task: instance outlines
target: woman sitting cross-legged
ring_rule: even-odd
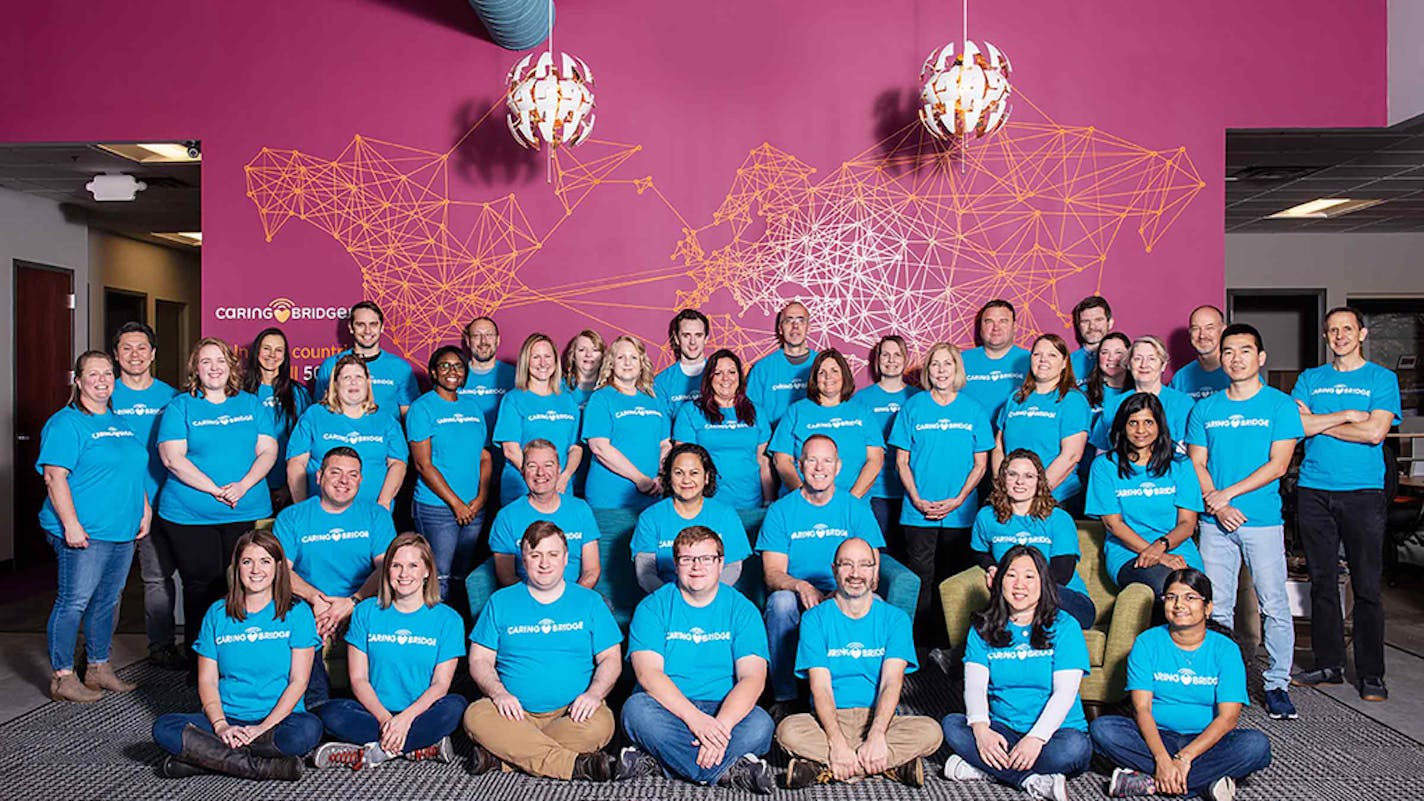
[[[321,739],[321,720],[304,710],[303,697],[311,671],[314,649],[319,641],[311,608],[293,596],[288,562],[279,542],[270,532],[253,530],[238,538],[228,576],[227,597],[214,603],[204,616],[193,648],[198,656],[198,689],[202,712],[160,715],[151,728],[154,741],[170,755],[162,763],[161,774],[172,779],[212,772],[253,779],[299,780],[302,772],[301,758]]]
[[[1245,668],[1238,645],[1226,634],[1207,626],[1212,610],[1212,585],[1204,573],[1190,567],[1168,574],[1162,599],[1167,623],[1139,635],[1128,659],[1127,686],[1135,713],[1135,720],[1120,716],[1103,716],[1092,722],[1091,733],[1096,750],[1116,766],[1109,787],[1109,796],[1159,795],[1198,795],[1210,801],[1229,801],[1235,797],[1235,781],[1270,765],[1270,743],[1262,731],[1237,729],[1241,708],[1248,703]]]
[[[449,692],[458,659],[464,652],[464,624],[454,609],[442,604],[432,548],[422,536],[409,532],[393,539],[383,561],[385,576],[377,597],[364,600],[354,609],[346,637],[351,688],[355,699],[332,699],[317,711],[333,741],[320,745],[313,758],[317,768],[343,764],[354,770],[376,766],[398,755],[408,760],[450,762],[453,756],[449,736],[459,725],[467,704],[463,697]]]
[[[964,695],[966,714],[951,714],[943,720],[944,739],[954,753],[946,762],[944,776],[953,781],[992,779],[1023,790],[1035,799],[1066,801],[1066,778],[1087,768],[1092,752],[1078,686],[1091,665],[1081,627],[1057,607],[1058,588],[1048,573],[1048,564],[1041,551],[1030,545],[1015,545],[1003,555],[994,574],[988,607],[978,615],[967,637],[964,661]]]

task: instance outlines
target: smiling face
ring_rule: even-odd
[[[625,341],[615,342],[612,347],[611,354],[613,380],[623,387],[631,388],[635,385],[642,372],[641,359],[637,349],[631,342]]]
[[[465,331],[463,337],[466,348],[472,355],[475,361],[484,364],[495,358],[500,339],[498,332],[494,324],[489,320],[481,318],[474,321]]]
[[[1190,629],[1205,626],[1206,621],[1212,610],[1212,603],[1206,600],[1188,585],[1180,582],[1174,582],[1165,589],[1163,596],[1163,611],[1169,626],[1174,629]]]
[[[560,474],[560,465],[558,453],[551,448],[539,447],[526,450],[521,472],[531,493],[538,497],[550,497],[556,493],[557,480]]]
[[[809,330],[809,312],[805,306],[799,303],[791,303],[784,308],[780,317],[779,332],[785,347],[799,348],[805,345]]]
[[[256,544],[246,545],[239,557],[238,566],[238,577],[246,593],[250,595],[263,593],[271,590],[277,568],[274,558],[266,549]]]
[[[1192,347],[1199,356],[1204,355],[1215,354],[1219,349],[1219,342],[1221,333],[1224,328],[1224,321],[1220,313],[1212,308],[1201,308],[1191,314],[1189,322],[1189,334]]]
[[[1041,580],[1033,559],[1027,555],[1022,555],[1014,559],[1005,569],[1002,578],[1002,593],[1012,616],[1032,611],[1038,606],[1042,591]]]
[[[1364,341],[1368,333],[1368,329],[1361,326],[1354,313],[1346,311],[1330,315],[1326,321],[1324,337],[1333,354],[1338,358],[1350,356],[1360,352]]]
[[[354,499],[359,490],[362,478],[360,461],[349,456],[332,456],[324,459],[324,464],[317,474],[318,487],[322,496],[338,506],[345,506]]]
[[[834,575],[839,592],[848,599],[862,599],[873,590],[878,573],[878,553],[862,540],[853,539],[847,541],[839,548],[833,565]]]
[[[278,334],[268,334],[258,343],[257,358],[258,364],[265,373],[275,374],[281,367],[286,357],[287,347],[284,337]]]
[[[893,379],[902,377],[906,366],[907,356],[904,349],[896,342],[892,340],[885,340],[881,344],[877,359],[877,367],[882,379]]]
[[[716,542],[710,539],[703,539],[689,545],[684,545],[678,550],[674,560],[679,587],[689,592],[698,593],[716,587],[721,578],[722,568],[722,558],[719,554]]]
[[[538,386],[548,386],[556,369],[557,359],[553,346],[548,341],[539,340],[532,345],[529,352],[529,375],[531,383]]]
[[[1258,348],[1254,337],[1248,334],[1234,334],[1223,339],[1221,347],[1221,357],[1222,365],[1228,376],[1235,382],[1247,381],[1257,376],[1266,361],[1266,353]]]
[[[220,392],[225,389],[231,370],[222,348],[212,343],[201,348],[198,354],[197,371],[199,382],[204,390]]]
[[[115,355],[120,368],[125,375],[136,378],[148,375],[156,354],[145,333],[137,330],[119,335]]]
[[[1163,373],[1166,368],[1166,363],[1154,345],[1149,342],[1139,342],[1134,344],[1130,352],[1129,363],[1134,382],[1139,390],[1150,390],[1160,387]]]
[[[833,441],[823,438],[814,438],[807,441],[803,448],[800,468],[806,485],[813,491],[823,492],[832,487],[841,467],[836,446]]]
[[[419,548],[412,545],[406,545],[397,549],[386,565],[386,574],[394,600],[399,601],[422,596],[430,571]]]
[[[833,358],[826,358],[817,370],[815,377],[818,390],[818,400],[823,405],[833,405],[840,402],[845,385],[845,377],[838,363]]]
[[[351,316],[348,323],[349,328],[358,349],[365,351],[373,350],[378,346],[383,330],[383,324],[376,312],[370,309],[358,309]]]
[[[434,379],[437,386],[449,393],[454,393],[464,385],[468,368],[458,353],[452,352],[447,352],[436,362]]]
[[[1034,347],[1031,354],[1031,371],[1039,388],[1056,387],[1063,373],[1067,361],[1054,344],[1047,340],[1040,340]]]
[[[680,501],[691,502],[701,497],[707,482],[707,477],[701,459],[696,453],[686,452],[678,455],[673,461],[670,467],[671,489],[675,498]]]
[[[1039,473],[1032,462],[1027,459],[1020,458],[1010,460],[1005,469],[1005,490],[1011,501],[1020,502],[1031,501],[1035,496],[1039,479]]]
[[[80,395],[90,406],[100,408],[107,405],[112,395],[115,377],[110,359],[92,356],[82,362],[76,379],[78,384]]]
[[[689,361],[698,361],[703,358],[707,337],[707,330],[700,320],[694,319],[679,320],[676,336],[677,342],[683,359]]]
[[[1132,448],[1139,452],[1149,450],[1156,441],[1159,434],[1159,430],[1156,419],[1150,409],[1143,408],[1129,415],[1126,421],[1125,435]]]
[[[1097,363],[1100,371],[1108,378],[1116,379],[1126,373],[1128,348],[1117,338],[1105,340],[1099,347]]]
[[[1078,335],[1086,347],[1096,347],[1110,331],[1113,323],[1105,310],[1099,307],[1094,307],[1082,311],[1079,315],[1077,326]]]
[[[365,404],[371,395],[370,381],[367,373],[363,366],[352,364],[347,364],[340,369],[335,378],[339,400],[344,408],[354,408]]]
[[[936,391],[943,392],[950,392],[960,372],[960,368],[947,348],[939,348],[934,351],[925,367],[931,388]]]
[[[550,535],[545,536],[532,548],[525,543],[520,546],[528,584],[532,587],[541,590],[551,590],[557,588],[564,580],[564,574],[569,558],[568,549],[562,537]]]
[[[1002,307],[996,307],[985,310],[981,315],[980,320],[980,339],[986,347],[996,350],[1007,347],[1013,341],[1014,331],[1014,314],[1009,310]]]
[[[741,377],[735,360],[729,357],[724,357],[717,360],[711,367],[711,385],[719,406],[731,406],[735,399],[736,390],[740,383]]]

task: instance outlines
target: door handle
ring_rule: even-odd
[[[28,442],[32,441],[32,436],[27,434],[20,434],[16,436],[16,440],[20,442]]]

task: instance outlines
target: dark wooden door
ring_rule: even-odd
[[[21,567],[54,558],[36,521],[45,496],[43,480],[34,468],[39,452],[41,430],[47,419],[67,402],[73,358],[73,276],[70,270],[15,261],[14,341],[15,440],[13,444],[14,466],[15,553],[17,565]]]

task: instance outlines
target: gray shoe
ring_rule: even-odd
[[[765,761],[752,754],[747,754],[734,761],[717,781],[717,785],[739,789],[761,795],[769,795],[774,791],[775,785],[771,768]]]
[[[655,758],[635,745],[631,745],[622,749],[618,757],[615,777],[615,781],[625,781],[656,776],[661,774],[662,770],[660,765]]]
[[[1066,777],[1062,774],[1031,774],[1024,779],[1022,787],[1029,796],[1040,801],[1068,801],[1066,786]]]

